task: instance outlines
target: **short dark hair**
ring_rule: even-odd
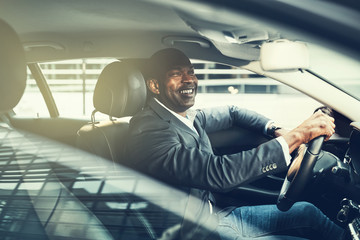
[[[167,71],[168,71],[175,66],[186,66],[191,65],[191,62],[189,58],[181,51],[177,49],[173,48],[167,48],[159,51],[153,54],[150,58],[146,67],[146,73],[144,78],[149,79],[153,78],[158,80],[163,79],[165,75]]]

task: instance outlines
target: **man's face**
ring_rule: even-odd
[[[158,99],[167,107],[177,113],[182,113],[194,105],[195,101],[195,97],[197,93],[198,80],[194,73],[194,69],[192,65],[188,66],[176,66],[167,71],[165,75],[165,79],[159,81],[159,92]]]

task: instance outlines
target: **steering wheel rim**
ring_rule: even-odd
[[[324,136],[320,136],[310,141],[304,155],[300,166],[298,170],[295,175],[290,182],[288,178],[288,173],[284,181],[281,190],[278,197],[277,204],[277,208],[282,211],[288,211],[297,200],[303,191],[304,188],[311,178],[313,173],[313,169],[316,162],[321,151],[322,147],[325,138]]]

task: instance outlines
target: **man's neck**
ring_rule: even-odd
[[[176,112],[172,110],[163,104],[159,99],[155,98],[154,98],[158,103],[166,109],[174,114],[177,114],[183,117],[186,117],[187,115],[187,111],[183,112]]]

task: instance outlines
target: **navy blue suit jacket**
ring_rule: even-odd
[[[227,129],[233,126],[239,126],[251,129],[255,131],[263,132],[266,124],[269,120],[263,116],[251,111],[232,106],[220,107],[202,110],[198,110],[193,124],[199,134],[197,134],[152,98],[146,108],[131,119],[128,142],[125,149],[126,158],[131,166],[167,183],[177,186],[189,193],[189,201],[188,205],[191,210],[192,218],[199,224],[209,221],[209,211],[208,200],[214,201],[211,191],[229,191],[239,186],[269,174],[273,174],[287,169],[281,145],[274,139],[267,142],[251,150],[239,152],[235,154],[218,156],[214,154],[207,133]],[[202,201],[190,202],[193,197]]]

